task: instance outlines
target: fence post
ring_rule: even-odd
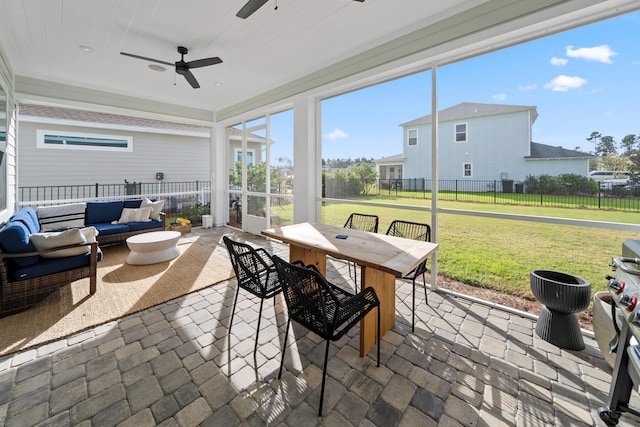
[[[494,193],[494,203],[498,202],[497,201],[497,181],[495,180],[493,181]]]
[[[456,178],[455,183],[455,199],[457,202],[458,198],[458,181]]]
[[[98,194],[99,188],[99,184],[97,183],[95,183],[95,196],[96,198],[99,197]]]

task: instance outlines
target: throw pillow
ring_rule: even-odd
[[[30,241],[38,251],[60,247],[68,245],[86,243],[86,239],[79,229],[70,229],[60,232],[55,232],[35,233],[30,236]],[[90,251],[89,246],[81,246],[83,247],[71,248],[52,252],[40,255],[44,258],[56,258],[72,256],[84,254]]]
[[[95,227],[91,226],[89,227],[85,227],[80,229],[80,231],[83,235],[84,236],[87,243],[92,243],[96,242],[96,237],[98,236],[99,232]]]
[[[149,216],[151,212],[151,207],[146,207],[142,208],[134,209],[127,208],[123,208],[120,218],[116,223],[119,224],[123,224],[133,222],[146,222],[150,221]]]
[[[47,231],[60,230],[68,228],[83,227],[85,219],[85,213],[86,203],[76,203],[74,204],[48,206],[41,206],[37,207],[36,211],[42,230],[40,231]]]
[[[142,208],[147,207],[151,207],[151,212],[149,216],[150,219],[155,220],[160,219],[160,214],[164,206],[164,200],[152,201],[146,197],[143,197],[143,200],[140,206]]]

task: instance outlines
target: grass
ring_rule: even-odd
[[[530,289],[529,274],[532,269],[556,270],[582,277],[592,284],[592,293],[606,288],[605,276],[612,273],[608,264],[614,256],[620,256],[622,244],[626,239],[640,239],[640,233],[592,228],[477,217],[451,214],[439,214],[438,240],[439,244],[438,257],[439,273],[461,282],[533,299]],[[485,211],[627,223],[638,223],[638,214],[629,212],[508,205],[490,205],[478,203],[439,201],[439,208]],[[392,219],[405,219],[411,221],[431,223],[431,213],[392,207],[376,207],[347,204],[325,203],[323,209],[323,222],[341,226],[351,212],[372,213],[380,217],[379,232],[384,233]],[[396,199],[368,197],[369,202],[395,203],[416,206],[426,206],[431,201],[416,199]]]

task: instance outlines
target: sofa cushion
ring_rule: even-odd
[[[151,207],[146,207],[144,208],[133,209],[127,208],[123,208],[122,212],[120,217],[116,223],[121,224],[126,224],[132,222],[146,222],[150,221],[149,216],[151,212]]]
[[[144,197],[140,206],[143,207],[151,207],[152,210],[149,216],[151,220],[156,220],[160,218],[160,214],[164,206],[164,200],[153,201],[145,197]]]
[[[39,222],[36,213],[34,209],[30,207],[25,207],[15,213],[11,216],[9,221],[20,221],[26,226],[30,233],[37,233],[41,231]]]
[[[85,225],[92,225],[110,223],[119,219],[124,205],[124,201],[98,201],[96,202],[87,202],[85,221]]]
[[[16,220],[6,224],[0,233],[0,246],[5,253],[22,253],[35,252],[36,250],[29,238],[30,234],[30,231],[22,221]],[[38,262],[40,257],[36,255],[36,256],[9,259],[9,262],[16,267],[26,267],[34,264]]]
[[[82,267],[90,265],[90,251],[88,253],[79,255],[61,258],[41,258],[39,263],[15,269],[14,271],[10,273],[10,281],[16,281],[25,280],[48,275]],[[102,253],[100,249],[98,249],[98,261],[102,260]]]
[[[49,232],[32,234],[29,238],[38,251],[56,248],[68,245],[86,243],[86,239],[83,233],[78,228],[74,228],[60,232]],[[72,248],[46,253],[41,255],[42,258],[58,258],[79,255],[90,251],[90,246],[80,246],[82,247]]]
[[[162,228],[163,224],[161,220],[150,220],[152,221],[140,222],[132,222],[128,224],[129,230],[132,231],[137,231],[150,229],[157,228]]]
[[[128,208],[135,209],[141,207],[141,203],[143,202],[143,199],[128,199],[124,201],[124,208]]]
[[[85,223],[85,217],[86,203],[73,203],[73,204],[46,206],[37,207],[36,212],[43,231],[51,231],[79,227],[83,227]]]
[[[105,223],[101,224],[95,224],[93,225],[98,231],[100,235],[108,235],[121,233],[125,233],[129,231],[129,227],[128,224],[118,224]]]

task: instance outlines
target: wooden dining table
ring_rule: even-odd
[[[381,328],[380,333],[381,337],[395,325],[395,280],[406,275],[437,250],[439,244],[362,231],[324,224],[308,223],[300,223],[263,230],[262,235],[289,244],[289,262],[300,260],[308,265],[313,263],[326,278],[326,255],[356,263],[361,266],[362,288],[373,287],[380,301]],[[373,311],[360,322],[360,355],[365,356],[376,343],[376,315]],[[342,239],[335,236],[347,236]]]

